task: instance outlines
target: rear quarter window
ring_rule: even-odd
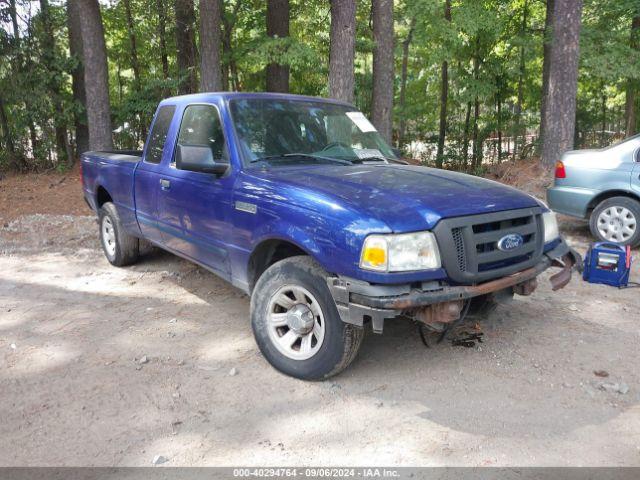
[[[151,132],[149,138],[146,152],[145,161],[156,164],[161,162],[163,151],[169,128],[175,112],[176,108],[175,106],[162,106],[159,110]]]

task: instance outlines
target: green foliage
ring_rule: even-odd
[[[451,22],[444,19],[445,0],[395,0],[396,64],[396,89],[394,125],[398,130],[401,119],[406,126],[402,148],[429,163],[434,163],[439,124],[442,64],[448,64],[447,126],[444,159],[445,167],[481,171],[487,161],[498,161],[497,135],[503,137],[502,157],[512,154],[516,140],[520,157],[532,153],[540,120],[545,2],[538,0],[451,0]],[[0,99],[8,120],[7,127],[0,126],[0,166],[18,166],[23,169],[65,168],[56,143],[56,126],[62,125],[74,140],[74,117],[83,115],[82,106],[73,100],[70,73],[79,60],[69,56],[65,0],[49,0],[55,42],[53,58],[48,58],[45,22],[36,2],[17,0],[19,15],[19,42],[14,33],[8,2],[0,2]],[[177,93],[180,82],[176,65],[175,17],[172,0],[130,0],[133,30],[129,29],[124,0],[101,0],[109,67],[110,94],[116,146],[124,148],[140,148],[158,101]],[[327,0],[291,0],[290,38],[267,38],[264,0],[224,0],[223,37],[227,43],[222,53],[226,84],[242,91],[262,91],[265,87],[265,66],[271,62],[290,65],[290,85],[293,93],[327,96],[331,9]],[[624,105],[627,86],[640,80],[640,52],[629,44],[632,17],[640,14],[637,0],[584,0],[577,120],[580,146],[600,145],[612,141],[624,127]],[[373,43],[370,0],[358,0],[355,69],[355,106],[369,114],[371,104]],[[400,101],[403,44],[410,31],[404,105]],[[165,37],[169,72],[163,72],[160,36],[160,13],[166,17]],[[131,35],[135,36],[140,82],[134,76]],[[474,161],[474,129],[477,137]],[[475,119],[475,103],[480,107]]]

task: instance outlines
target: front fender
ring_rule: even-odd
[[[331,273],[335,273],[335,264],[329,260],[335,256],[336,250],[340,248],[334,243],[327,241],[323,235],[318,235],[317,229],[310,229],[309,227],[297,225],[287,221],[279,220],[279,221],[259,226],[254,233],[251,254],[262,244],[267,241],[274,240],[278,240],[290,243],[301,249],[315,260],[326,270]]]

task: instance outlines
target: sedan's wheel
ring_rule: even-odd
[[[595,208],[591,216],[590,225],[592,233],[600,240],[617,243],[625,245],[637,245],[640,241],[640,231],[638,227],[638,221],[640,221],[640,203],[632,199],[625,197],[613,197],[602,202]]]
[[[363,337],[364,329],[342,322],[326,282],[328,275],[311,257],[297,255],[275,263],[260,276],[253,290],[251,300],[251,320],[255,339],[262,353],[272,366],[284,373],[297,378],[308,380],[327,378],[344,370],[355,358]]]
[[[291,285],[285,285],[277,290],[270,300],[269,307],[268,330],[270,339],[281,353],[289,358],[297,360],[303,360],[313,357],[320,349],[323,343],[325,331],[325,320],[321,309],[315,297],[307,290],[299,286]]]
[[[632,212],[625,207],[617,206],[613,206],[602,211],[598,217],[597,223],[599,232],[604,239],[611,241],[621,243],[632,237],[636,229],[636,219]]]

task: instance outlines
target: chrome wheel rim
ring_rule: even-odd
[[[293,360],[306,360],[317,354],[323,344],[325,333],[325,323],[323,313],[317,300],[309,291],[302,287],[294,285],[286,285],[279,288],[272,296],[269,302],[266,319],[269,338],[280,353]]]
[[[116,238],[114,229],[113,224],[111,220],[108,216],[104,216],[102,222],[101,228],[102,234],[102,239],[103,245],[106,251],[110,256],[114,256],[116,251]]]
[[[597,225],[598,231],[602,237],[608,241],[622,243],[630,239],[635,233],[637,226],[636,216],[627,208],[619,206],[613,206],[607,208],[600,213],[597,220]]]

